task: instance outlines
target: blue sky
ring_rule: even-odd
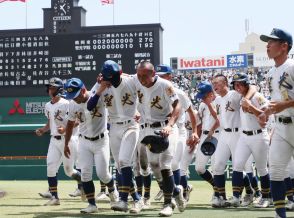
[[[243,41],[246,35],[245,30],[245,19],[249,19],[250,28],[248,32],[265,33],[269,33],[273,27],[280,27],[285,29],[294,35],[294,24],[293,26],[294,15],[293,8],[294,4],[294,0],[248,0],[244,1],[234,0],[160,0],[160,14],[159,11],[159,0],[115,0],[114,13],[114,24],[119,25],[125,24],[156,23],[161,22],[164,29],[163,40],[163,55],[165,63],[169,63],[169,57],[186,57],[227,54],[238,49],[238,44]],[[26,20],[26,7],[24,3],[18,2],[5,2],[0,4],[0,29],[22,29],[26,28],[26,23],[28,28],[43,28],[43,9],[51,6],[51,0],[27,0],[27,23]],[[80,0],[79,5],[84,7],[87,11],[87,15],[86,20],[87,26],[113,25],[113,10],[112,5],[101,6],[100,0]]]

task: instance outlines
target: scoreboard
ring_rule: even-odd
[[[149,60],[155,65],[160,63],[162,58],[161,50],[162,27],[158,24],[128,25],[109,26],[89,27],[83,26],[84,9],[80,7],[74,7],[74,3],[78,0],[52,0],[53,9],[44,9],[44,29],[13,30],[7,30],[0,31],[0,95],[4,97],[23,96],[47,96],[44,86],[51,77],[59,77],[64,80],[73,77],[77,77],[83,80],[88,88],[91,88],[94,83],[104,61],[110,59],[115,61],[122,66],[123,73],[134,74],[136,65],[143,60]],[[65,2],[71,16],[66,15],[67,19],[56,19],[54,12],[58,8],[58,4],[64,7]],[[66,17],[62,13],[59,17]],[[56,20],[60,20],[56,25]],[[71,22],[67,21],[70,17]],[[71,12],[70,6],[73,7]]]

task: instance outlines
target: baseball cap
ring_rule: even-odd
[[[261,35],[260,38],[262,41],[267,42],[271,39],[275,40],[279,40],[286,41],[291,48],[293,43],[292,36],[292,35],[286,31],[278,28],[273,28],[273,29],[270,34],[271,35]]]
[[[108,60],[104,62],[102,67],[101,72],[102,75],[104,80],[109,81],[113,78],[113,75],[118,74],[120,74],[121,68],[116,62],[111,60]]]
[[[84,86],[83,82],[78,78],[72,78],[68,80],[67,81],[64,86],[65,92],[65,98],[68,99],[73,99],[77,97],[80,93],[81,90]]]
[[[173,72],[173,70],[170,66],[166,65],[157,65],[155,71],[156,71],[156,75],[172,74]]]
[[[197,87],[197,91],[198,91],[195,97],[195,99],[202,99],[204,98],[207,93],[208,95],[208,93],[213,91],[213,88],[211,83],[207,81],[203,81],[202,83],[201,81]]]
[[[235,82],[246,82],[248,85],[250,82],[248,76],[246,73],[239,72],[235,74],[232,79],[231,84],[233,84]]]

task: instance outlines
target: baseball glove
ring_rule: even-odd
[[[161,153],[165,151],[168,147],[169,145],[169,141],[167,137],[164,137],[160,135],[147,135],[149,136],[145,136],[141,142],[143,144],[153,153]]]

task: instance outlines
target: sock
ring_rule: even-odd
[[[247,174],[243,174],[243,179],[244,185],[246,192],[246,194],[253,194],[253,191],[251,185],[250,180]]]
[[[84,191],[87,198],[89,204],[94,205],[96,205],[95,200],[95,187],[93,182],[92,180],[88,182],[82,182]]]
[[[121,169],[122,176],[122,180],[121,195],[121,200],[122,200],[126,202],[128,201],[128,197],[130,190],[130,188],[133,182],[132,181],[132,171],[131,167],[125,167]]]
[[[119,197],[121,197],[121,193],[122,183],[122,177],[118,170],[116,170],[116,180],[119,193]]]
[[[104,183],[100,180],[100,192],[102,192],[106,193],[106,184]]]
[[[143,182],[143,176],[139,175],[141,176],[136,176],[135,178],[137,189],[138,194],[141,196],[142,196]]]
[[[202,178],[210,184],[211,184],[213,188],[214,185],[214,182],[212,174],[207,170],[206,170],[204,174],[200,174],[201,178]]]
[[[163,169],[165,170],[161,170],[161,172],[163,179],[162,184],[162,188],[164,195],[164,204],[171,204],[172,195],[174,191],[174,178],[171,170],[169,169]]]
[[[256,176],[254,176],[251,181],[251,185],[255,192],[255,196],[261,196],[261,192],[258,185],[258,177]]]
[[[180,185],[180,169],[176,169],[178,170],[173,171],[174,181],[176,186],[179,185]]]
[[[294,196],[294,178],[291,178],[292,186],[292,192]]]
[[[233,196],[237,197],[238,199],[240,196],[241,186],[242,188],[244,184],[243,183],[243,172],[233,171],[232,180]]]
[[[82,184],[81,180],[77,182],[78,188],[80,191],[82,187]],[[76,169],[80,174],[81,174],[81,169]]]
[[[262,198],[269,198],[270,188],[270,181],[269,174],[268,174],[264,176],[260,176],[261,190]]]
[[[136,191],[134,186],[134,182],[132,181],[130,188],[130,194],[132,197],[134,201],[139,201],[140,200],[140,196]]]
[[[225,175],[223,174],[221,175],[214,175],[214,183],[216,187],[215,190],[217,190],[218,194],[218,196],[222,196],[224,200],[225,198],[226,200],[225,184]]]
[[[185,175],[183,176],[181,176],[181,180],[180,184],[181,184],[184,190],[183,195],[185,199],[187,195],[187,189],[188,185],[187,176]]]
[[[52,195],[53,196],[57,199],[58,199],[57,184],[58,184],[57,177],[57,176],[53,177],[48,177],[49,190]]]
[[[289,201],[293,201],[293,198],[292,185],[291,179],[292,178],[288,177],[284,179],[286,190],[286,194],[287,198]]]
[[[104,184],[104,183],[100,181],[101,187],[101,192],[104,192],[105,194],[106,190],[106,185],[108,188],[108,192],[111,193],[115,190],[114,181],[113,177],[110,182],[106,184]],[[103,189],[102,187],[103,184]]]
[[[285,197],[285,186],[284,181],[272,181],[271,179],[270,183],[271,187],[271,193],[273,200],[274,205],[276,213],[281,217],[284,218],[286,217],[286,213],[285,204],[286,204]]]
[[[143,178],[144,186],[144,198],[149,199],[150,197],[150,191],[152,179],[152,175],[150,173],[148,176],[144,176]]]

